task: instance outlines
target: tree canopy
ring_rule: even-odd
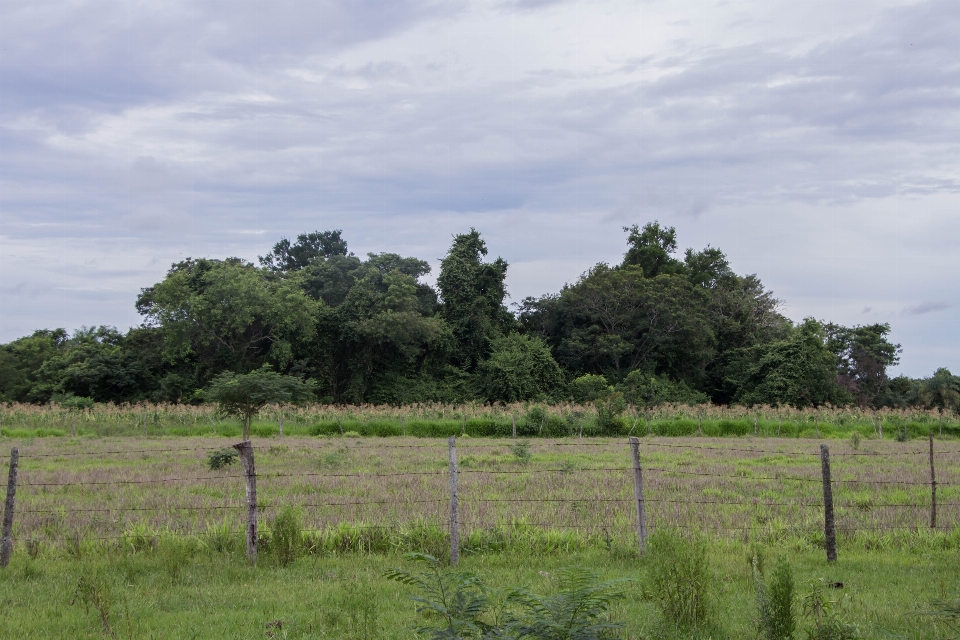
[[[433,286],[426,281],[431,266],[424,259],[385,252],[356,256],[339,230],[315,231],[279,240],[256,264],[237,258],[189,258],[173,265],[162,280],[141,290],[135,304],[144,322],[125,333],[110,327],[42,330],[0,346],[0,400],[40,403],[74,398],[110,402],[164,401],[193,402],[245,389],[245,379],[262,387],[263,402],[292,401],[305,384],[320,402],[400,404],[418,402],[567,400],[645,406],[665,402],[697,402],[808,405],[852,403],[872,407],[913,405],[960,411],[959,379],[944,368],[923,381],[887,375],[898,362],[902,348],[890,341],[890,324],[847,327],[810,318],[796,325],[780,312],[781,303],[755,274],[737,274],[719,247],[680,250],[676,229],[655,222],[625,227],[627,243],[621,263],[595,265],[557,292],[521,300],[513,313],[506,307],[508,263],[502,258],[489,259],[487,243],[476,228],[453,237]],[[229,411],[257,405],[252,396]]]

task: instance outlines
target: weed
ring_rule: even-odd
[[[530,445],[529,441],[523,440],[517,440],[515,443],[508,445],[510,451],[518,462],[522,464],[528,464],[532,458],[532,454],[530,450]]]
[[[828,598],[827,591],[833,584],[821,578],[809,581],[809,589],[802,601],[803,611],[806,616],[812,620],[812,626],[807,629],[808,639],[813,640],[854,640],[860,637],[859,628],[855,624],[845,621],[838,609],[839,601]]]
[[[341,467],[346,461],[349,451],[346,447],[341,446],[335,450],[325,453],[320,460],[320,467],[333,469]]]
[[[41,541],[35,537],[31,537],[26,540],[26,547],[28,555],[31,559],[36,559],[40,555],[42,548]]]
[[[271,524],[271,535],[270,548],[281,566],[286,566],[293,562],[300,553],[303,547],[302,518],[300,509],[288,506],[281,509]]]
[[[157,545],[159,540],[159,535],[147,524],[143,522],[137,522],[128,526],[127,530],[123,534],[122,538],[125,547],[129,548],[131,552],[138,553],[154,549]]]
[[[561,588],[557,594],[547,597],[535,595],[524,589],[513,589],[508,594],[507,603],[520,605],[522,611],[517,617],[512,616],[506,627],[507,633],[499,637],[553,639],[571,639],[586,640],[616,637],[614,633],[623,626],[606,619],[611,604],[625,596],[618,587],[630,580],[624,579],[599,582],[597,576],[591,572],[580,568],[563,568],[556,572]]]
[[[444,571],[436,557],[420,553],[411,553],[404,556],[425,565],[426,570],[416,573],[395,569],[389,570],[383,575],[388,579],[416,588],[422,595],[411,598],[417,603],[416,612],[438,619],[440,627],[429,626],[416,628],[418,634],[427,635],[437,640],[446,639],[480,637],[493,627],[484,619],[489,603],[488,597],[479,578],[474,574],[463,572]]]
[[[910,438],[909,429],[907,425],[902,425],[898,427],[895,436],[895,440],[898,442],[907,442]]]
[[[761,559],[762,555],[758,554],[754,556],[753,567],[758,615],[758,626],[761,637],[765,640],[789,640],[793,638],[796,627],[793,602],[794,598],[794,583],[790,565],[782,560],[776,566],[771,582],[768,586],[764,579]]]
[[[237,461],[239,455],[238,451],[232,448],[226,448],[219,450],[213,451],[209,453],[207,462],[210,470],[217,470],[231,465]]]
[[[951,629],[957,632],[960,637],[960,599],[952,602],[938,601],[931,602],[929,609],[918,614],[935,619],[943,623]]]
[[[857,431],[853,431],[850,437],[850,442],[851,446],[854,450],[858,450],[861,440],[861,434]]]
[[[207,524],[205,532],[203,536],[206,546],[216,552],[223,553],[228,553],[236,551],[240,546],[241,541],[235,524],[226,517],[221,523]]]
[[[79,578],[71,604],[82,603],[87,611],[93,607],[99,615],[105,632],[109,635],[113,634],[110,624],[110,619],[113,602],[112,594],[105,580],[97,575],[84,575]]]
[[[646,596],[658,604],[667,620],[683,629],[695,629],[709,625],[709,596],[712,586],[712,581],[704,541],[694,537],[685,537],[661,528],[649,538],[647,560],[650,583]]]
[[[418,603],[417,611],[440,624],[416,628],[417,633],[438,640],[469,638],[499,639],[522,638],[549,640],[596,640],[618,637],[613,634],[623,625],[607,620],[611,603],[625,597],[618,587],[629,580],[625,579],[600,582],[594,573],[580,568],[562,568],[556,572],[560,588],[553,596],[539,596],[522,587],[489,591],[475,574],[443,569],[435,557],[424,554],[406,554],[408,558],[424,564],[427,570],[415,573],[393,568],[386,572],[384,577],[418,589],[421,595],[412,597]]]

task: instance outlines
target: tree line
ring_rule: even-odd
[[[422,280],[431,270],[426,260],[389,253],[352,254],[340,230],[300,234],[294,242],[284,238],[255,264],[238,258],[184,260],[173,265],[161,282],[142,289],[135,303],[143,324],[123,333],[111,327],[42,330],[0,346],[0,401],[42,403],[89,399],[100,402],[198,402],[217,375],[268,370],[309,381],[318,401],[341,404],[404,404],[423,402],[610,401],[649,405],[671,402],[808,406],[856,404],[873,408],[919,406],[956,410],[960,404],[960,378],[943,368],[923,380],[887,376],[888,369],[898,362],[901,346],[889,342],[889,324],[842,326],[809,318],[795,324],[780,312],[781,303],[756,275],[736,275],[722,250],[709,246],[679,254],[675,229],[655,222],[625,228],[627,249],[620,264],[598,264],[556,293],[523,300],[508,308],[505,281],[509,265],[503,258],[490,259],[483,236],[475,230],[455,236],[441,263],[435,288]]]

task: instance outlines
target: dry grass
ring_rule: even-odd
[[[66,409],[54,404],[44,405],[16,404],[0,405],[0,426],[10,429],[39,429],[54,430],[70,436],[85,432],[103,436],[140,434],[171,435],[174,429],[205,430],[214,434],[218,427],[234,425],[233,421],[222,421],[213,405],[152,404],[113,405],[108,403],[81,410]],[[650,408],[630,407],[629,421],[686,420],[756,420],[772,424],[794,424],[816,429],[821,425],[831,425],[842,428],[857,425],[875,428],[878,422],[891,434],[896,426],[911,423],[934,427],[957,427],[958,416],[920,409],[883,409],[878,411],[853,407],[830,407],[795,409],[790,407],[697,405],[669,404]],[[473,402],[459,405],[432,403],[413,404],[401,407],[368,405],[338,406],[317,404],[298,407],[266,407],[257,418],[262,423],[276,424],[281,420],[294,429],[326,422],[356,422],[385,421],[494,419],[507,421],[522,417],[534,404],[491,405]],[[563,417],[578,416],[591,422],[595,413],[593,407],[567,403],[540,405],[548,415]]]
[[[199,535],[223,524],[240,531],[244,512],[244,490],[239,464],[215,472],[207,469],[208,452],[228,445],[223,438],[102,439],[40,438],[22,442],[15,539],[36,544],[70,545],[70,541],[119,538],[139,531]],[[800,540],[815,545],[822,537],[822,492],[818,443],[809,440],[762,438],[641,438],[648,519],[651,527],[678,527],[747,540]],[[266,524],[281,505],[301,506],[307,529],[327,530],[341,523],[370,527],[447,526],[449,480],[446,441],[397,437],[386,439],[332,438],[293,438],[254,440],[260,504]],[[574,531],[586,541],[633,544],[635,521],[630,450],[624,440],[585,439],[535,440],[530,443],[531,460],[525,462],[509,450],[513,441],[467,438],[458,440],[462,535],[499,525]],[[899,531],[925,530],[929,524],[930,487],[926,441],[897,442],[864,440],[856,451],[845,441],[830,442],[838,529],[842,535],[894,536]],[[960,450],[956,441],[937,442],[938,530],[956,533],[960,519]]]

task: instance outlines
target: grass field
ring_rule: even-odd
[[[447,441],[403,436],[388,439],[338,436],[255,438],[262,553],[257,568],[248,567],[243,556],[244,487],[238,464],[211,471],[207,456],[235,441],[224,437],[61,437],[0,440],[21,450],[14,556],[10,567],[0,572],[0,637],[101,637],[107,634],[98,608],[106,607],[111,632],[118,637],[195,638],[412,638],[416,618],[408,589],[381,577],[387,567],[409,565],[401,553],[417,550],[443,557],[449,549]],[[826,565],[823,544],[819,442],[807,438],[690,437],[641,437],[647,516],[651,528],[701,535],[708,543],[716,637],[756,637],[753,579],[747,557],[758,548],[768,557],[788,556],[802,596],[809,578],[844,583],[842,609],[867,637],[948,638],[955,632],[927,617],[914,615],[934,600],[960,597],[960,442],[952,438],[935,441],[939,507],[937,531],[929,530],[930,492],[927,440],[863,439],[855,449],[851,440],[830,440],[840,562]],[[637,553],[630,449],[623,438],[540,438],[518,445],[513,439],[465,438],[458,439],[462,569],[478,572],[492,586],[524,585],[549,593],[558,568],[569,565],[587,566],[602,576],[633,578],[611,615],[625,624],[622,638],[669,637],[673,635],[650,599],[649,558]],[[285,506],[299,509],[305,540],[294,563],[283,567],[271,549],[273,519]]]

